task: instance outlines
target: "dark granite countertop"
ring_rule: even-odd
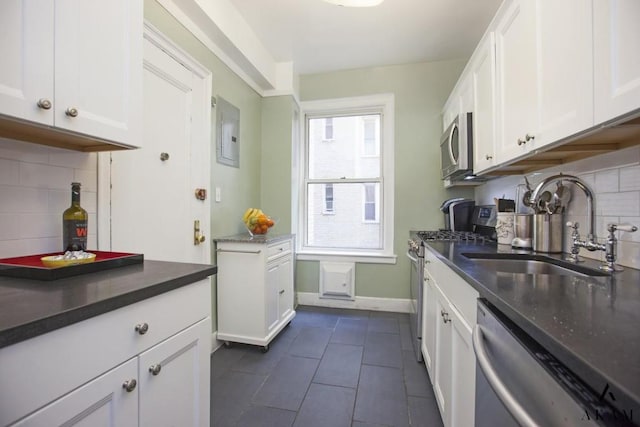
[[[156,261],[145,261],[141,263],[53,281],[45,281],[0,277],[0,348],[13,344],[116,309],[201,280],[217,272],[217,266]]]
[[[274,243],[292,238],[295,235],[291,234],[284,234],[268,233],[265,235],[257,235],[251,236],[248,232],[246,233],[236,234],[236,235],[214,238],[213,241],[217,243],[222,242],[248,243],[269,244]]]
[[[482,245],[442,242],[430,242],[427,247],[470,284],[485,298],[506,315],[594,389],[599,396],[607,385],[616,400],[610,403],[627,412],[632,409],[635,414],[640,413],[640,270],[628,268],[612,276],[590,277],[579,275],[528,274],[499,272],[480,266],[462,254],[467,252],[506,253],[523,253],[501,245],[490,244]],[[586,259],[581,265],[594,268],[599,265],[598,261]],[[548,255],[559,259],[560,255]]]

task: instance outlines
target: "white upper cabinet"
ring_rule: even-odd
[[[537,81],[538,100],[537,105],[538,128],[534,148],[539,148],[575,134],[593,125],[593,54],[592,5],[590,0],[565,0],[561,1],[537,0],[537,46],[538,58]]]
[[[470,72],[473,94],[473,118],[474,170],[474,174],[479,174],[494,165],[495,149],[495,122],[496,116],[495,105],[495,43],[494,32],[489,32],[479,45],[471,61]]]
[[[3,28],[3,35],[0,39],[0,55],[2,62],[0,69],[0,113],[48,125],[53,125],[53,115],[52,108],[54,84],[53,80],[54,46],[53,38],[54,24],[52,17],[54,12],[54,3],[49,1],[29,0],[4,0],[0,6],[0,28]]]
[[[595,124],[601,123],[634,110],[640,108],[640,24],[640,2],[636,0],[593,0],[594,45],[595,103]]]
[[[536,77],[538,66],[536,51],[536,39],[535,2],[531,0],[516,0],[511,3],[496,29],[498,112],[497,153],[499,162],[515,158],[526,153],[526,143],[535,138],[537,130],[537,102]]]
[[[97,0],[60,0],[43,2],[35,0],[8,0],[0,4],[0,23],[4,30],[0,45],[0,54],[3,58],[3,65],[0,71],[0,115],[48,126],[125,146],[138,147],[141,141],[142,53],[143,1],[119,0],[110,1],[108,6]]]
[[[485,35],[474,52],[460,82],[470,77],[473,85],[474,141],[474,173],[481,174],[530,155],[590,128],[594,125],[594,61],[593,1],[601,9],[606,0],[567,0],[560,2],[549,0],[505,0]],[[625,73],[625,88],[629,89],[629,81],[635,82],[635,95],[633,101],[640,99],[640,31],[632,23],[640,14],[640,4],[630,0],[624,13],[619,13],[619,20],[627,19],[625,24],[616,25],[618,38],[633,33],[628,42],[633,53],[619,58],[624,64],[611,66],[621,73]],[[607,15],[602,21],[612,22]],[[609,63],[596,57],[596,62]],[[596,34],[599,43],[603,37]],[[596,66],[596,80],[599,79]]]

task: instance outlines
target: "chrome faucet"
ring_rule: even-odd
[[[539,201],[538,198],[543,188],[552,182],[557,181],[568,181],[573,183],[584,192],[587,200],[587,210],[589,226],[589,231],[586,240],[581,247],[583,247],[590,251],[598,250],[597,238],[595,232],[595,212],[593,192],[589,188],[586,183],[576,176],[570,175],[565,175],[561,173],[560,174],[547,177],[543,181],[538,184],[531,194],[530,199],[531,206],[537,206]],[[577,225],[574,231],[577,233]]]
[[[617,256],[617,239],[615,233],[617,231],[635,232],[639,228],[630,224],[618,224],[610,223],[607,228],[609,234],[605,243],[601,244],[595,242],[581,241],[578,231],[579,225],[578,223],[567,222],[567,226],[572,228],[572,243],[571,254],[565,260],[576,263],[584,261],[578,256],[581,246],[591,251],[600,250],[605,251],[605,261],[600,267],[601,270],[609,272],[623,271],[623,268],[615,264]]]

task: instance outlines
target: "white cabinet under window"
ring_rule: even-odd
[[[271,341],[295,316],[294,305],[293,264],[293,235],[270,237],[239,235],[216,239],[218,272],[217,277],[218,327],[217,338],[229,345],[234,342],[258,345],[267,350]]]
[[[54,128],[126,146],[139,146],[141,141],[142,59],[143,1],[120,0],[110,1],[108,5],[94,0],[58,0],[54,1],[22,0],[5,0],[0,5],[0,26],[3,30],[3,36],[0,40],[0,55],[3,59],[0,75],[0,131],[3,136],[24,138],[24,134],[41,136],[37,141],[46,140],[42,135]],[[40,125],[37,131],[24,129],[35,125]]]

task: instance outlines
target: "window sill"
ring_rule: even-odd
[[[377,264],[396,264],[397,260],[397,255],[393,254],[375,254],[363,252],[326,252],[303,250],[296,252],[296,259],[304,261],[326,261],[351,262]]]

